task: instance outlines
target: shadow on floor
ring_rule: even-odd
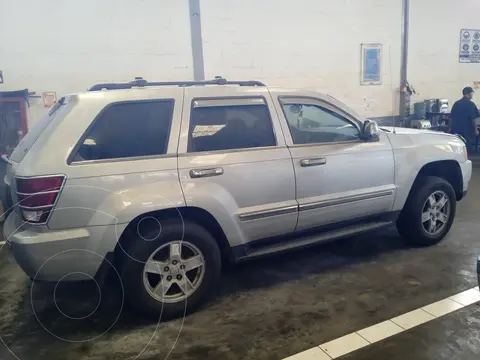
[[[23,299],[9,325],[17,324],[15,329],[3,329],[12,335],[3,337],[7,344],[12,340],[17,342],[21,339],[34,346],[53,336],[65,344],[80,342],[102,336],[109,336],[116,332],[125,332],[140,327],[157,323],[157,319],[151,320],[142,318],[127,309],[123,301],[123,289],[118,278],[112,274],[104,288],[100,291],[95,282],[69,283],[52,284],[48,283],[31,283],[27,280]],[[405,248],[405,244],[393,227],[379,232],[374,232],[314,246],[309,248],[271,256],[230,267],[224,272],[221,288],[215,302],[221,302],[223,298],[238,292],[246,292],[298,280],[313,274],[328,272],[360,262],[368,262],[383,254]],[[28,336],[34,332],[36,337]]]

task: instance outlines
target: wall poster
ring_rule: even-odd
[[[460,33],[460,41],[459,58],[459,62],[464,63],[480,63],[480,30],[462,29]]]
[[[50,108],[54,106],[57,101],[57,96],[56,92],[43,92],[42,95],[43,102],[44,104],[44,108]]]
[[[382,44],[361,44],[361,85],[378,85],[382,83],[381,70],[382,60],[381,62],[382,50]]]

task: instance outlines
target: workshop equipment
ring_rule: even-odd
[[[425,119],[426,115],[426,106],[425,101],[420,102],[414,103],[414,113],[417,119]]]
[[[430,129],[431,127],[432,126],[430,121],[425,119],[419,119],[421,120],[414,119],[416,120],[411,120],[411,126],[412,128],[421,129]]]

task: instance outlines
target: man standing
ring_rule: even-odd
[[[455,102],[451,111],[451,118],[452,122],[451,127],[451,132],[454,134],[459,134],[465,138],[468,146],[474,146],[476,142],[476,137],[479,135],[479,131],[477,127],[476,120],[480,115],[478,108],[472,100],[474,91],[470,86],[463,89],[463,98]]]

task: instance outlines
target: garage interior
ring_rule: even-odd
[[[425,248],[407,246],[394,227],[302,250],[251,261],[226,269],[218,289],[219,296],[197,313],[169,322],[141,319],[125,307],[122,285],[114,271],[103,289],[94,283],[34,283],[21,271],[0,237],[0,360],[128,360],[238,360],[242,359],[291,360],[363,360],[444,359],[477,360],[480,356],[480,298],[476,265],[480,250],[480,155],[472,154],[473,172],[468,194],[458,205],[455,223],[446,239],[437,246]],[[47,94],[64,94],[82,91],[95,83],[130,80],[139,75],[156,81],[212,79],[218,75],[241,80],[257,79],[269,85],[312,88],[332,95],[351,105],[361,114],[388,124],[407,118],[415,102],[448,99],[450,106],[460,97],[463,86],[480,87],[479,62],[460,63],[462,29],[477,29],[480,3],[430,0],[303,0],[297,4],[268,0],[261,4],[252,0],[240,3],[232,0],[143,0],[141,5],[125,0],[86,1],[68,4],[60,0],[53,0],[49,6],[32,0],[16,3],[0,0],[0,13],[6,14],[0,23],[0,33],[16,33],[14,37],[0,38],[0,155],[8,154],[49,109],[40,96],[32,97],[26,87]],[[381,45],[381,81],[363,84],[361,45]],[[417,325],[410,327],[394,319],[412,313]],[[365,330],[379,324],[380,333],[370,338]],[[5,176],[6,163],[0,160],[0,179]],[[433,110],[429,113],[442,119],[447,115]],[[0,199],[4,193],[4,182],[0,180]],[[451,305],[439,310],[439,300]],[[447,22],[431,14],[437,11]],[[424,129],[424,121],[414,126]]]

